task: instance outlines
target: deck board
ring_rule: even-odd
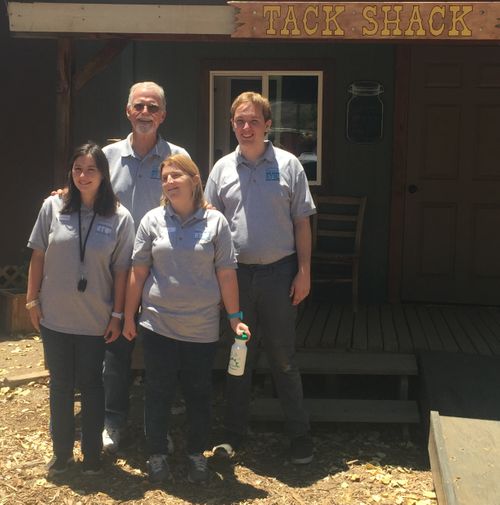
[[[329,348],[334,348],[336,343],[338,331],[342,314],[343,307],[338,305],[334,305],[332,304],[330,313],[325,326],[323,336],[321,342],[322,347]]]
[[[443,350],[443,345],[440,337],[429,313],[426,306],[417,306],[417,312],[418,316],[423,328],[430,350]]]
[[[383,305],[380,309],[381,324],[384,342],[384,350],[390,352],[397,352],[399,349],[398,336],[395,329],[394,324],[392,312],[390,305]]]
[[[309,334],[305,341],[304,346],[306,348],[316,348],[320,347],[320,344],[329,315],[331,311],[331,304],[324,302],[320,303],[314,319],[311,326]]]
[[[459,348],[457,343],[447,324],[445,319],[442,314],[440,309],[437,307],[429,307],[429,313],[439,335],[443,345],[443,349],[452,352],[458,352]]]
[[[485,322],[481,315],[481,311],[476,308],[471,308],[466,310],[467,311],[474,325],[486,341],[491,349],[493,354],[497,355],[500,354],[500,340],[488,326]]]
[[[353,323],[354,315],[350,307],[345,307],[343,311],[338,333],[336,348],[340,350],[344,350],[352,348],[352,339]]]
[[[380,314],[377,306],[370,305],[368,308],[367,322],[368,338],[368,349],[371,351],[378,351],[383,350],[383,342],[382,331],[380,321]]]
[[[456,315],[458,320],[462,327],[469,337],[473,342],[480,354],[491,354],[492,352],[490,347],[484,334],[480,333],[477,328],[472,322],[469,314],[467,309],[462,309],[464,310],[457,311]]]
[[[424,350],[429,348],[428,343],[420,320],[418,317],[417,312],[415,306],[411,305],[404,307],[404,311],[412,339],[413,343],[413,348],[416,350]]]
[[[459,345],[460,351],[473,354],[477,352],[477,349],[473,342],[471,341],[465,332],[457,319],[456,312],[455,308],[451,307],[444,307],[441,311],[458,345]]]

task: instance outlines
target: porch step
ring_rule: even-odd
[[[420,417],[417,403],[413,401],[393,400],[363,400],[317,399],[305,399],[304,404],[312,422],[360,422],[383,423],[420,423]],[[284,420],[281,408],[278,399],[267,398],[253,400],[251,407],[251,415],[254,420],[279,421]]]
[[[336,352],[319,350],[301,350],[296,353],[296,362],[302,374],[328,374],[351,375],[387,375],[414,376],[418,375],[418,368],[416,359],[413,354],[381,353],[353,352]],[[214,367],[216,369],[223,369],[227,368],[228,349],[219,349]],[[267,357],[263,351],[259,356],[255,368],[256,373],[269,373],[269,367]]]

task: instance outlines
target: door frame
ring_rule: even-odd
[[[397,45],[395,53],[395,86],[393,126],[394,133],[393,144],[393,159],[390,212],[388,258],[389,263],[387,284],[388,288],[388,302],[398,304],[401,300],[401,289],[403,258],[403,244],[405,216],[406,180],[408,144],[408,115],[410,88],[411,56],[411,45]]]

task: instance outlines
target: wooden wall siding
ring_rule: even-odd
[[[490,355],[500,355],[500,308],[467,306],[401,305],[368,305],[360,306],[357,313],[353,313],[350,307],[327,302],[309,302],[299,312],[297,323],[297,350],[328,349],[339,351],[351,351],[409,353],[421,350],[435,350]]]

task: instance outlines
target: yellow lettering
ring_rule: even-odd
[[[280,32],[281,35],[300,35],[300,31],[298,27],[294,7],[290,5],[285,19],[283,28]],[[291,24],[293,29],[291,31],[286,27]]]
[[[371,28],[364,26],[362,28],[362,35],[371,36],[376,34],[378,30],[378,23],[374,16],[376,16],[377,7],[372,5],[373,6],[368,6],[364,7],[362,14],[364,19],[370,23],[373,28]]]
[[[426,33],[423,27],[422,20],[419,9],[419,5],[414,5],[412,11],[407,30],[405,32],[405,36],[414,36],[415,32],[412,26],[415,25],[417,26],[416,35],[421,36],[425,35]]]
[[[341,5],[335,5],[335,12],[336,13],[332,14],[333,10],[333,5],[325,5],[322,10],[325,14],[325,27],[321,34],[324,36],[333,35],[341,36],[345,33],[338,23],[336,18],[343,12],[345,11],[345,6]],[[333,23],[336,27],[334,31],[331,30],[330,25]]]
[[[305,10],[303,18],[304,32],[305,30],[306,34],[311,36],[317,33],[318,27],[318,6],[308,6]],[[308,23],[309,14],[316,16],[315,23],[312,27]]]
[[[461,6],[455,5],[451,5],[449,8],[453,15],[452,18],[452,26],[448,34],[450,36],[471,36],[472,34],[471,30],[469,29],[464,20],[464,17],[474,9],[471,5],[465,5]],[[462,26],[462,32],[461,35],[457,29],[457,25],[460,23]],[[459,16],[458,13],[462,7],[463,11]]]
[[[403,34],[400,28],[400,13],[403,7],[401,5],[397,5],[391,6],[389,5],[385,5],[381,8],[384,13],[384,27],[381,32],[381,35],[386,36],[391,34],[389,29],[389,25],[393,25],[395,26],[392,32],[392,35],[399,35]],[[389,19],[388,15],[391,10],[394,10],[395,14],[395,19]]]
[[[263,9],[263,13],[264,17],[267,17],[268,25],[266,29],[266,35],[276,35],[276,31],[274,23],[276,18],[281,15],[281,6],[264,5]]]
[[[444,30],[444,26],[445,6],[436,6],[431,9],[429,16],[429,28],[431,35],[438,36],[442,34]],[[435,15],[441,15],[441,24],[438,29],[435,24]]]

